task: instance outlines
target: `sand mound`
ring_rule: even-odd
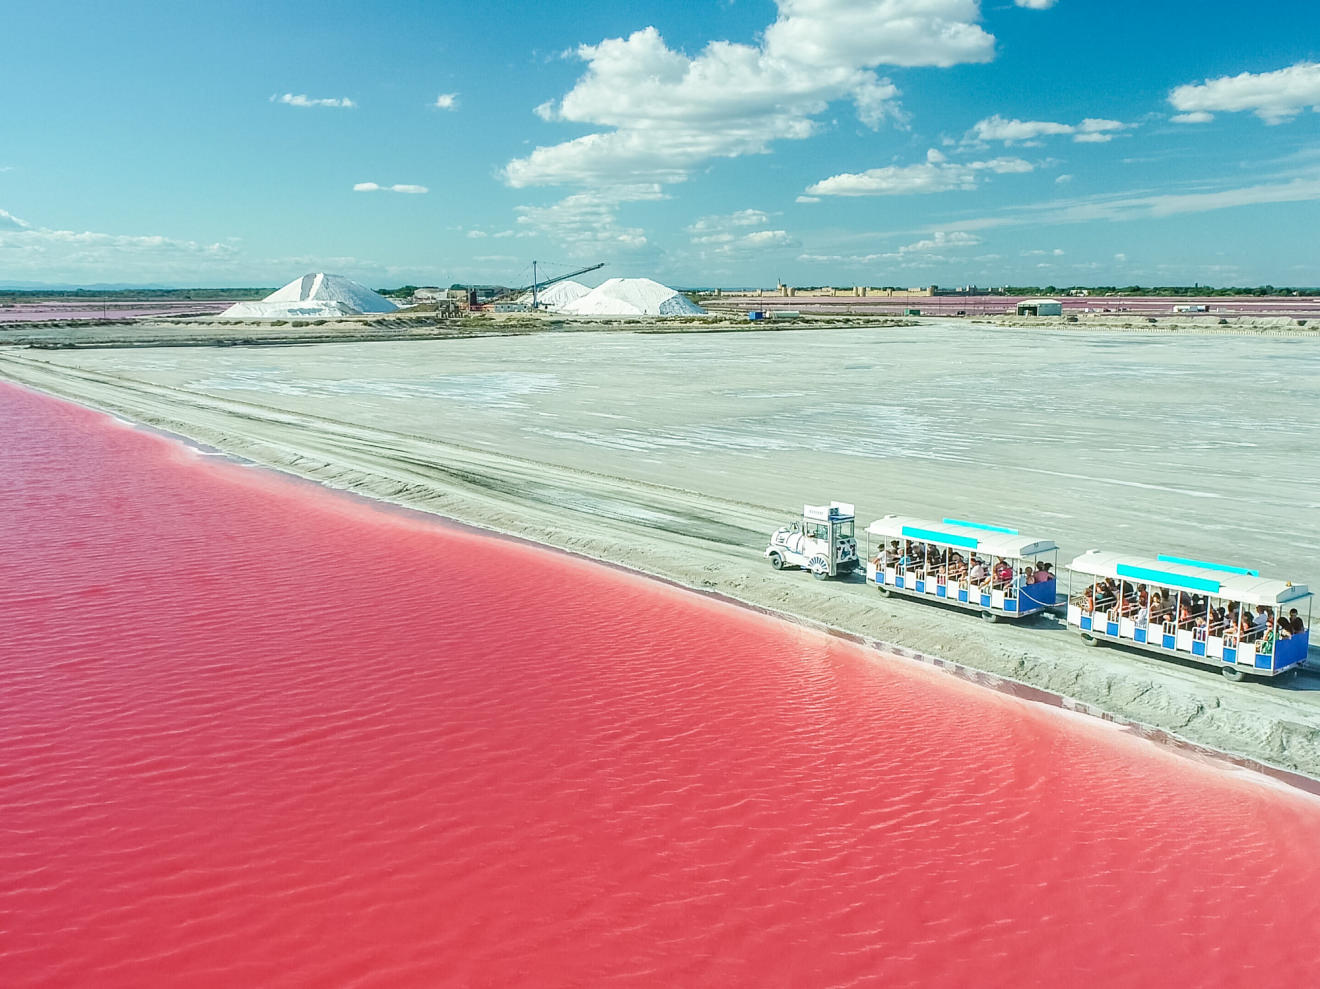
[[[555,283],[540,290],[537,295],[537,300],[540,306],[549,309],[560,309],[574,302],[592,291],[588,287],[576,281],[570,279]],[[533,301],[531,292],[527,292],[517,300],[521,303],[530,305]]]
[[[703,315],[706,311],[694,304],[674,289],[647,278],[611,278],[578,299],[562,307],[563,312],[576,315],[640,315],[659,316],[682,315]]]
[[[343,276],[321,273],[309,273],[289,283],[259,302],[239,302],[222,312],[221,317],[257,319],[277,319],[293,317],[326,317],[393,312],[398,308],[396,304],[366,287]]]

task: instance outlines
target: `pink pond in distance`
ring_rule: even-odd
[[[119,301],[100,303],[94,300],[52,301],[34,303],[20,302],[0,306],[0,324],[22,322],[123,320],[150,317],[166,318],[171,317],[217,314],[233,304],[233,300]]]
[[[941,673],[588,562],[408,516],[214,457],[77,407],[0,384],[0,871],[0,981],[7,986],[603,985],[1314,985],[1320,806],[1313,798],[1173,754],[1100,723],[977,688]]]

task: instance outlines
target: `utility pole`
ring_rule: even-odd
[[[537,265],[535,259],[532,263],[533,271],[532,296],[532,309],[537,311],[538,307]]]

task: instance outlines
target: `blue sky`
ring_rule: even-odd
[[[1221,0],[1153,4],[1146,0],[782,0],[774,2],[505,4],[497,8],[443,3],[10,3],[0,70],[0,282],[279,285],[308,270],[333,270],[373,284],[528,281],[533,257],[555,269],[604,259],[608,275],[649,275],[676,285],[871,284],[1320,284],[1320,5],[1294,0],[1244,7]]]

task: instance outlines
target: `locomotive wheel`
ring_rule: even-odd
[[[1233,666],[1224,665],[1221,670],[1224,677],[1231,682],[1240,682],[1244,679],[1245,675],[1243,671]]]
[[[769,555],[770,564],[774,570],[782,570],[785,564],[784,558],[779,553],[773,553]]]

